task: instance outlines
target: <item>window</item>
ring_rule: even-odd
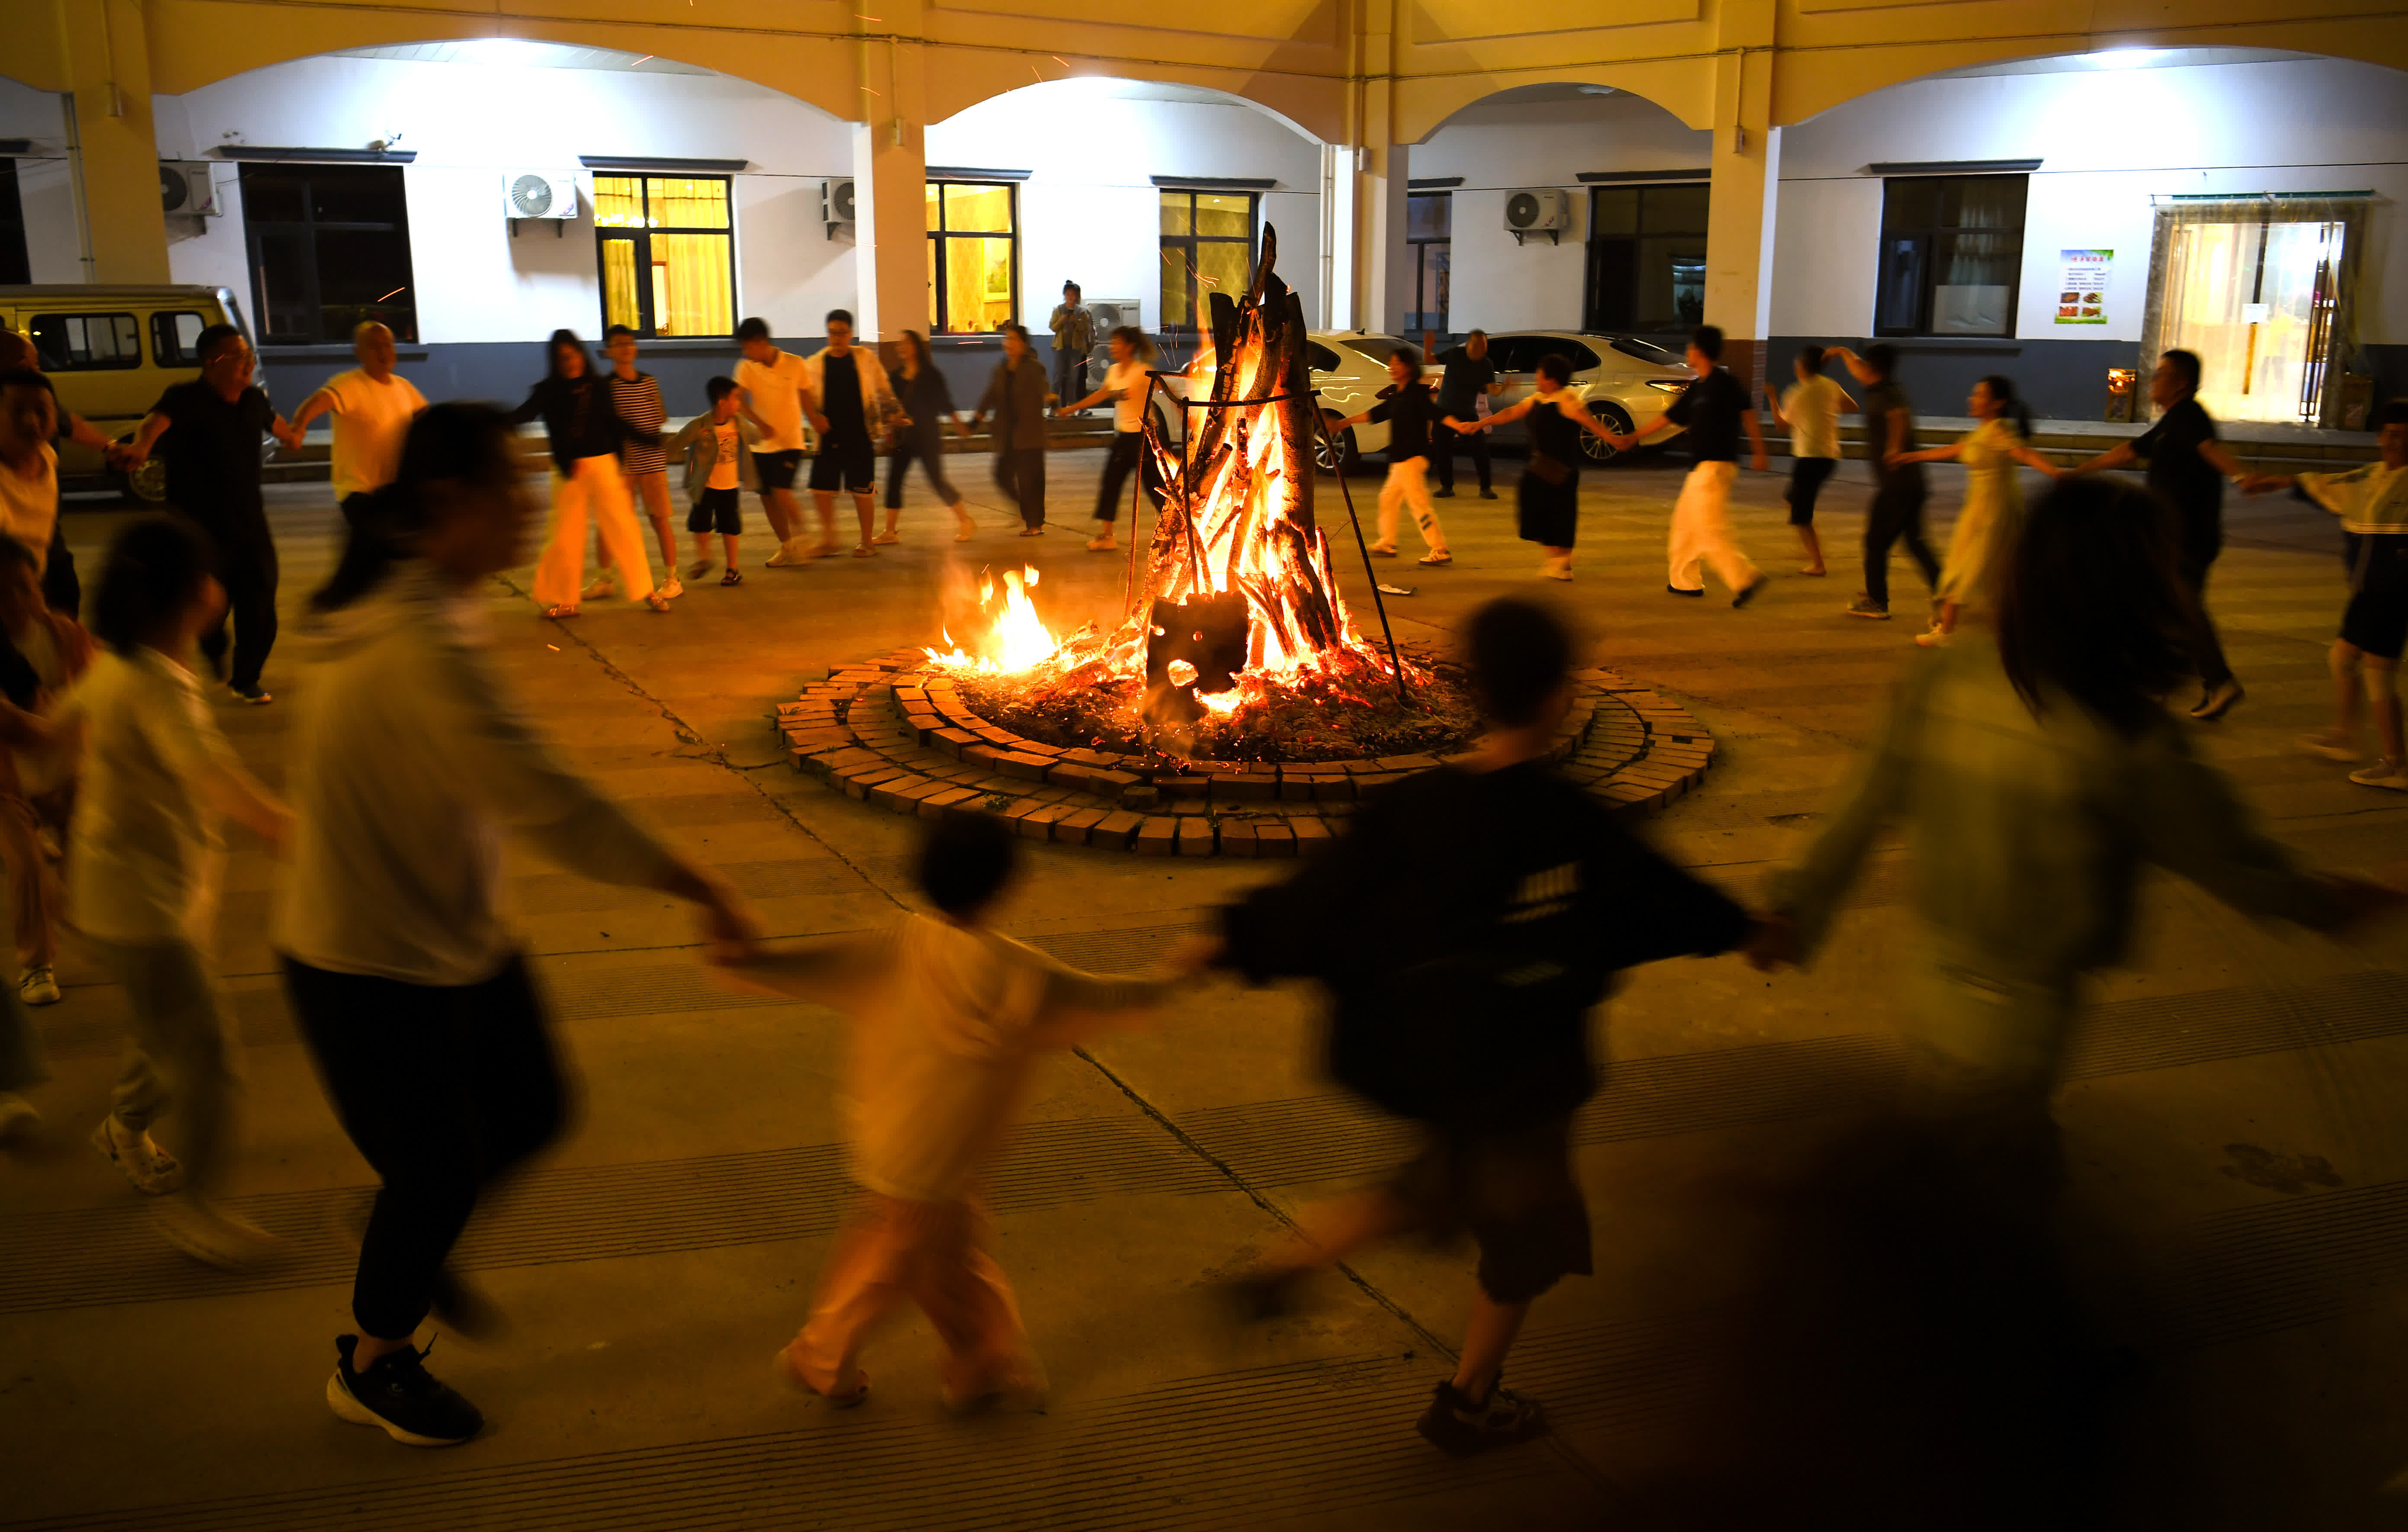
[[[1668,335],[1685,333],[1702,322],[1710,187],[1700,182],[1595,187],[1591,192],[1584,327],[1590,331]]]
[[[1407,201],[1408,271],[1412,306],[1404,318],[1407,333],[1417,336],[1425,330],[1445,333],[1449,327],[1451,249],[1451,193],[1409,194]]]
[[[403,175],[398,166],[248,164],[241,165],[240,184],[262,343],[294,345],[348,342],[357,323],[381,322],[402,341],[416,340],[414,293]]]
[[[596,175],[593,186],[602,287],[604,327],[624,323],[642,336],[729,336],[735,329],[730,179],[724,177],[646,177]]]
[[[139,368],[142,358],[140,334],[135,316],[129,313],[51,313],[34,316],[29,330],[44,370],[51,372]]]
[[[1237,299],[1248,290],[1254,266],[1257,193],[1164,190],[1160,194],[1161,263],[1160,319],[1164,331],[1194,333],[1209,328],[1210,294],[1218,291]]]
[[[31,282],[30,262],[15,159],[0,159],[0,285],[23,285]]]
[[[2028,177],[2022,174],[1892,178],[1885,179],[1875,330],[1877,336],[2010,336],[2014,335]]]
[[[150,317],[152,354],[157,366],[167,368],[199,366],[200,361],[196,348],[199,336],[209,321],[196,311],[154,312]]]
[[[1335,351],[1318,342],[1307,341],[1309,370],[1328,373],[1335,373],[1342,364]]]
[[[1011,183],[932,181],[926,183],[930,307],[936,334],[989,334],[1017,320],[1016,189]]]
[[[1595,350],[1580,342],[1562,336],[1543,335],[1526,335],[1490,337],[1488,359],[1500,374],[1534,374],[1541,359],[1550,354],[1564,356],[1575,374],[1593,370],[1602,364]]]

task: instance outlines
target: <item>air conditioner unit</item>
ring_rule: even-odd
[[[506,217],[510,220],[575,220],[579,211],[578,182],[574,172],[530,170],[505,172]]]
[[[164,212],[172,216],[204,217],[218,216],[222,212],[212,175],[214,166],[208,162],[161,162],[159,168]]]
[[[835,239],[838,226],[856,222],[854,179],[830,179],[823,182],[823,220],[828,238]]]
[[[1555,242],[1570,222],[1570,198],[1563,190],[1555,188],[1516,190],[1509,193],[1505,208],[1505,228],[1515,236],[1518,245],[1530,234],[1544,233]]]
[[[1123,326],[1143,329],[1140,299],[1085,300],[1093,326],[1093,340],[1089,357],[1091,384],[1100,384],[1103,368],[1110,365],[1109,336],[1113,329]]]

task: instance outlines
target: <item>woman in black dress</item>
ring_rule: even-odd
[[[1611,433],[1588,413],[1582,398],[1570,386],[1571,365],[1565,356],[1551,353],[1539,360],[1537,390],[1530,398],[1475,422],[1448,419],[1446,423],[1460,434],[1491,429],[1528,415],[1531,454],[1517,488],[1519,537],[1541,544],[1549,557],[1539,572],[1542,578],[1570,581],[1572,547],[1576,529],[1579,468],[1583,457],[1579,435],[1584,429],[1606,440]]]

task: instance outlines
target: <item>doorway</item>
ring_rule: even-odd
[[[2322,425],[2339,407],[2341,391],[2334,387],[2347,330],[2346,309],[2362,212],[2336,205],[2330,196],[2290,197],[2276,194],[2256,198],[2215,198],[2160,205],[2151,277],[2149,357],[2175,349],[2189,350],[2201,359],[2200,403],[2218,420]]]

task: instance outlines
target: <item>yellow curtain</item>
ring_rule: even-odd
[[[725,336],[734,330],[728,235],[654,233],[651,239],[652,265],[655,275],[655,334],[662,336]]]
[[[603,227],[641,227],[645,222],[640,183],[636,178],[595,176],[594,184],[596,224]]]
[[[718,179],[675,179],[654,178],[646,181],[651,226],[672,229],[724,229],[730,227],[727,181]]]
[[[603,241],[603,270],[605,293],[606,323],[640,328],[634,239],[611,238]]]

